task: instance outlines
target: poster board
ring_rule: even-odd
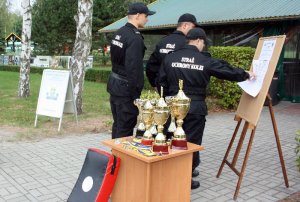
[[[257,124],[267,95],[278,61],[285,41],[286,35],[276,36],[266,37],[260,38],[256,49],[255,54],[253,59],[258,60],[262,58],[266,60],[268,53],[264,53],[264,44],[271,40],[275,40],[275,45],[274,49],[270,55],[270,60],[268,66],[268,68],[263,81],[262,87],[260,91],[256,97],[253,97],[244,92],[243,93],[240,100],[236,113],[236,115],[254,125],[255,127]],[[251,66],[251,70],[254,68]]]
[[[36,113],[35,126],[37,125],[37,121],[38,115],[49,116],[49,117],[60,118],[60,122],[59,124],[58,131],[60,131],[61,121],[62,123],[62,117],[64,112],[69,113],[74,113],[76,117],[77,122],[77,113],[74,96],[73,91],[73,86],[70,71],[62,70],[53,70],[47,69],[43,71],[43,74],[39,94]]]

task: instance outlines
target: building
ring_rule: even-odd
[[[159,38],[171,32],[176,28],[177,20],[182,13],[190,13],[194,14],[212,40],[212,46],[250,46],[255,48],[260,37],[286,34],[287,38],[283,49],[282,56],[276,68],[275,77],[279,77],[279,89],[276,91],[280,94],[280,98],[284,100],[290,100],[293,102],[300,102],[300,4],[299,0],[226,0],[215,0],[211,1],[203,0],[158,0],[148,6],[150,9],[156,11],[155,15],[151,16],[149,21],[141,31],[143,32],[148,49],[151,52]],[[101,33],[113,32],[125,24],[127,20],[125,17],[99,30]]]

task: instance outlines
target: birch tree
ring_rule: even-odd
[[[82,99],[84,80],[85,72],[85,68],[88,56],[90,52],[91,47],[92,35],[92,24],[93,4],[93,0],[78,0],[78,7],[77,14],[74,18],[76,23],[77,30],[76,33],[76,37],[72,55],[70,63],[71,70],[73,78],[74,89],[74,93],[76,104],[78,114],[82,114]]]
[[[20,70],[19,83],[19,87],[18,96],[21,97],[28,97],[30,94],[30,76],[29,78],[30,72],[30,59],[31,49],[30,45],[31,33],[32,18],[31,13],[31,9],[30,0],[22,0],[21,4],[23,15],[22,37],[22,45],[20,61]]]

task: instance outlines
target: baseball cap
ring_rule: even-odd
[[[147,15],[152,15],[156,13],[155,11],[150,11],[146,5],[144,3],[140,2],[135,2],[137,3],[133,3],[129,5],[127,14],[130,15],[136,14],[139,13],[143,13]]]
[[[197,23],[196,17],[193,15],[189,13],[184,13],[186,14],[181,15],[178,20],[178,23],[183,22],[189,22],[193,23],[196,27],[200,27],[200,25],[201,24]]]
[[[207,45],[208,43],[209,45],[210,41],[207,37],[205,31],[201,28],[194,28],[192,29],[187,33],[186,38],[189,40],[203,39],[204,40]]]

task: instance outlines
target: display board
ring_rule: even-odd
[[[263,79],[261,88],[258,94],[254,97],[244,92],[243,93],[238,106],[236,113],[236,115],[247,121],[255,126],[256,126],[258,121],[269,89],[274,73],[276,67],[285,41],[286,35],[281,35],[277,36],[266,37],[260,38],[257,46],[255,54],[253,60],[263,61],[267,64],[267,68]],[[253,70],[253,64],[250,69]],[[274,47],[270,46],[274,45]]]
[[[76,117],[77,122],[77,112],[74,98],[72,80],[70,73],[70,71],[60,70],[53,70],[47,69],[43,71],[43,74],[40,89],[37,106],[36,114],[35,127],[37,124],[37,119],[38,115],[48,116],[51,117],[60,118],[60,121],[58,130],[60,130],[61,120],[62,120],[63,112],[74,113]]]

